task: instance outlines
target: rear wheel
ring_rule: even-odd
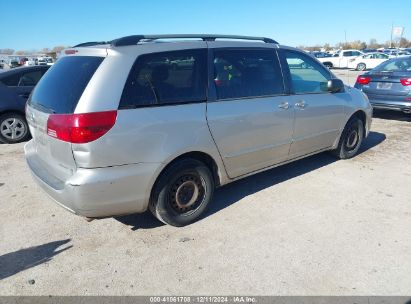
[[[347,159],[351,158],[356,155],[360,147],[364,137],[364,124],[362,120],[357,117],[352,117],[347,123],[344,129],[339,142],[337,149],[332,151],[334,155],[341,159]]]
[[[333,64],[329,62],[325,62],[324,64],[323,62],[323,65],[330,69],[333,67]]]
[[[359,63],[356,68],[356,70],[361,71],[367,70],[366,69],[366,65],[363,63]]]
[[[0,142],[9,144],[21,142],[27,140],[30,136],[28,125],[24,117],[17,113],[6,113],[0,116]]]
[[[154,216],[164,223],[174,226],[185,226],[195,221],[204,211],[211,200],[214,190],[214,182],[213,177],[208,167],[201,162],[194,159],[184,159],[173,164],[164,171],[159,178],[154,187],[150,201],[149,207]]]

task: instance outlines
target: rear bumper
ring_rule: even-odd
[[[25,147],[26,161],[37,184],[53,199],[61,206],[75,214],[88,217],[103,217],[126,214],[143,212],[147,210],[152,183],[153,176],[161,164],[154,163],[144,163],[110,167],[89,169],[78,168],[72,176],[65,181],[59,180],[47,171],[34,152],[30,150],[30,141]]]
[[[411,101],[407,102],[408,101],[400,101],[380,100],[376,100],[370,99],[370,102],[373,108],[378,109],[383,109],[400,111],[407,112],[411,112]]]

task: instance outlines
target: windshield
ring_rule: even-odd
[[[384,62],[375,68],[374,71],[385,72],[411,72],[411,58],[397,58],[399,59],[395,59]]]

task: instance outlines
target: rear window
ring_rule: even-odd
[[[397,59],[386,61],[375,68],[374,71],[398,72],[411,72],[411,58],[399,58],[401,59]]]
[[[61,114],[73,113],[83,92],[96,70],[104,59],[103,57],[79,56],[65,57],[58,60],[43,77],[38,84],[29,100],[29,104],[38,109],[45,112]]]
[[[121,98],[120,108],[130,108],[188,103],[206,101],[206,78],[207,74],[206,59],[206,49],[196,49],[194,50],[187,50],[166,52],[150,54],[139,56],[130,73]]]

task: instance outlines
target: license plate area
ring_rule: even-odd
[[[386,90],[390,90],[392,87],[392,83],[388,82],[378,82],[377,85],[377,89]]]

